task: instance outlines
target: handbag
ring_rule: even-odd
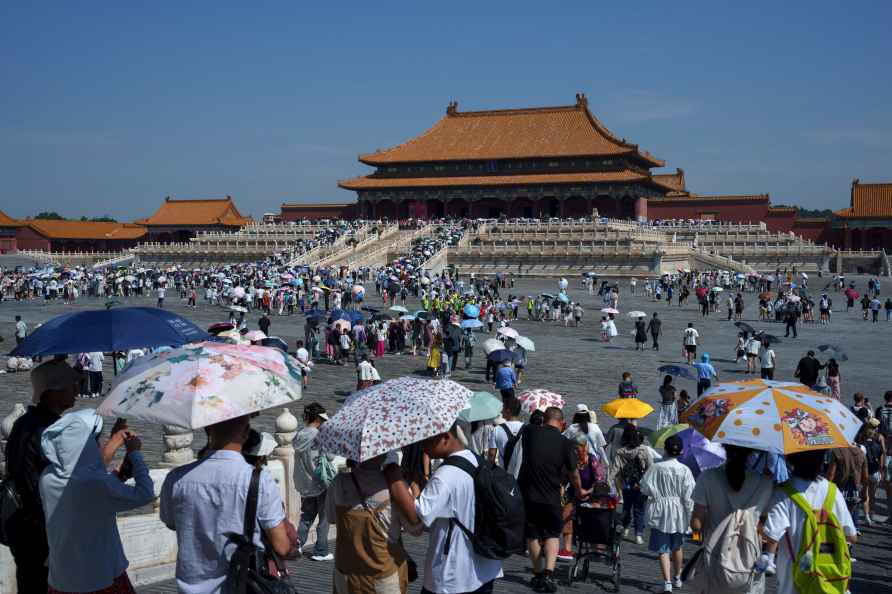
[[[371,514],[374,523],[382,533],[386,540],[389,535],[377,514],[367,503],[355,475],[351,471],[350,475],[359,497],[360,503],[367,512]],[[399,544],[406,559],[407,567],[407,576],[409,583],[415,582],[419,578],[417,564],[408,553],[402,543]]]
[[[227,533],[228,539],[238,545],[231,558],[224,589],[227,594],[297,594],[297,589],[284,580],[268,573],[267,560],[273,560],[280,576],[285,574],[285,569],[281,560],[275,552],[255,545],[254,538],[261,468],[254,468],[246,502],[243,534]]]

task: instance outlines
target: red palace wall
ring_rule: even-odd
[[[842,245],[837,240],[833,231],[830,220],[826,219],[797,219],[794,224],[792,230],[795,234],[812,241],[816,243],[835,245]]]
[[[796,218],[796,213],[795,209],[775,209],[769,208],[764,221],[770,231],[777,232],[788,232],[793,230]]]
[[[305,220],[334,219],[349,219],[356,218],[359,214],[357,204],[308,204],[306,205],[283,205],[281,208],[281,221],[286,222]]]
[[[16,241],[17,249],[22,250],[31,250],[50,251],[51,247],[51,241],[44,237],[29,227],[23,226],[17,228],[16,237]]]
[[[726,222],[754,223],[766,220],[769,206],[769,199],[761,200],[699,200],[681,199],[675,200],[671,199],[661,200],[649,200],[647,204],[647,216],[650,220],[663,219],[709,219]]]

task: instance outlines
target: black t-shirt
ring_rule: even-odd
[[[576,458],[573,443],[561,435],[560,430],[547,425],[541,426],[525,425],[522,435],[523,460],[518,478],[518,483],[525,501],[554,505],[560,505],[560,488],[566,474],[575,470]]]
[[[808,356],[801,359],[798,364],[798,376],[802,383],[809,386],[813,385],[817,382],[819,371],[822,367],[822,366],[818,360]]]

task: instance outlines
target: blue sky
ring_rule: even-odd
[[[592,111],[615,132],[686,172],[689,188],[698,193],[770,193],[774,202],[835,209],[847,205],[850,180],[892,181],[892,2],[861,2],[459,2],[161,2],[157,3],[7,2],[0,6],[0,208],[16,217],[54,209],[67,216],[110,214],[123,220],[149,215],[165,196],[198,197],[232,195],[243,212],[259,215],[286,201],[349,201],[354,194],[337,188],[337,180],[368,172],[356,155],[398,143],[429,128],[454,98],[462,109],[570,104],[576,92],[586,92]]]

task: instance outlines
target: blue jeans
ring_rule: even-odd
[[[329,553],[328,539],[329,523],[329,519],[325,517],[324,513],[325,493],[311,497],[301,497],[301,514],[299,523],[297,528],[298,538],[302,547],[306,542],[310,527],[318,515],[319,520],[316,529],[316,541],[313,550],[313,555],[324,556]]]
[[[622,522],[624,529],[633,524],[636,536],[642,536],[645,528],[644,521],[644,513],[646,497],[641,493],[640,489],[623,488],[623,511]]]

